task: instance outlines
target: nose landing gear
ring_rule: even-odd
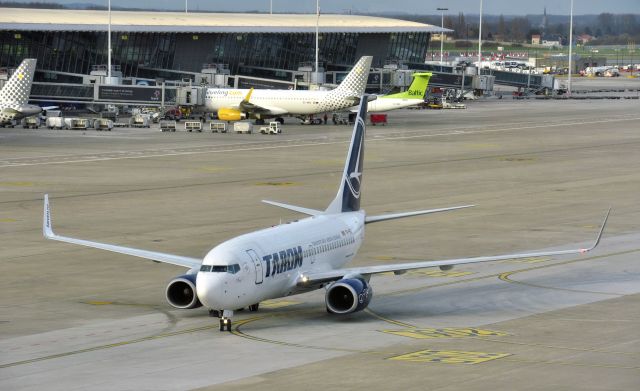
[[[219,331],[225,331],[225,329],[229,332],[231,331],[232,323],[231,319],[233,315],[233,311],[227,310],[222,310],[220,311],[215,311],[216,312],[218,313],[219,319]],[[210,314],[214,312],[213,309],[210,313]]]

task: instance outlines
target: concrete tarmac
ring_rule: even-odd
[[[434,111],[404,110],[389,113],[389,126],[368,126],[362,205],[371,214],[477,203],[476,208],[371,225],[354,265],[365,265],[571,247],[592,242],[608,206],[614,208],[600,248],[584,256],[532,259],[459,267],[447,272],[429,269],[400,275],[373,276],[374,298],[366,311],[339,318],[325,312],[323,290],[262,303],[258,313],[238,312],[232,333],[220,333],[205,309],[173,310],[164,300],[165,283],[184,272],[181,268],[42,239],[42,194],[50,193],[54,228],[60,234],[201,258],[215,244],[242,233],[301,217],[297,214],[259,203],[264,198],[320,209],[334,197],[352,127],[285,125],[282,136],[220,134],[162,133],[155,129],[116,129],[112,132],[0,129],[0,328],[0,387],[14,390],[114,390],[244,389],[257,386],[265,390],[301,387],[308,389],[523,389],[634,390],[640,382],[640,261],[640,152],[638,101],[514,101],[508,99],[470,102],[467,110]]]

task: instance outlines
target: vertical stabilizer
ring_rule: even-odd
[[[361,96],[364,94],[369,74],[373,56],[362,56],[352,69],[334,91],[338,91],[350,96]]]
[[[347,75],[343,81],[334,89],[328,92],[321,102],[318,108],[320,112],[330,112],[357,105],[361,96],[364,94],[370,70],[372,60],[372,56],[363,56],[354,66],[352,70]]]
[[[415,73],[412,75],[413,79],[412,82],[407,91],[402,92],[394,94],[386,95],[378,98],[389,98],[412,99],[423,99],[426,93],[429,81],[433,73],[423,72],[421,73]]]
[[[338,213],[356,211],[360,209],[362,177],[364,154],[364,142],[366,130],[365,122],[368,102],[365,94],[361,100],[354,126],[350,145],[339,189],[335,199],[334,199],[326,210],[326,213]]]
[[[19,105],[27,104],[29,97],[36,67],[36,59],[25,59],[22,62],[2,88],[0,92],[0,102],[4,103],[21,104]]]

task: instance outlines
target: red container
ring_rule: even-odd
[[[370,120],[371,124],[375,126],[375,125],[379,124],[386,125],[387,123],[387,114],[371,114],[370,116]]]

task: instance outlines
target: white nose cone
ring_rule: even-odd
[[[219,298],[220,298],[216,282],[216,276],[211,273],[207,273],[199,272],[196,279],[196,289],[197,295],[201,303],[206,307],[212,309],[224,309],[219,302]]]

